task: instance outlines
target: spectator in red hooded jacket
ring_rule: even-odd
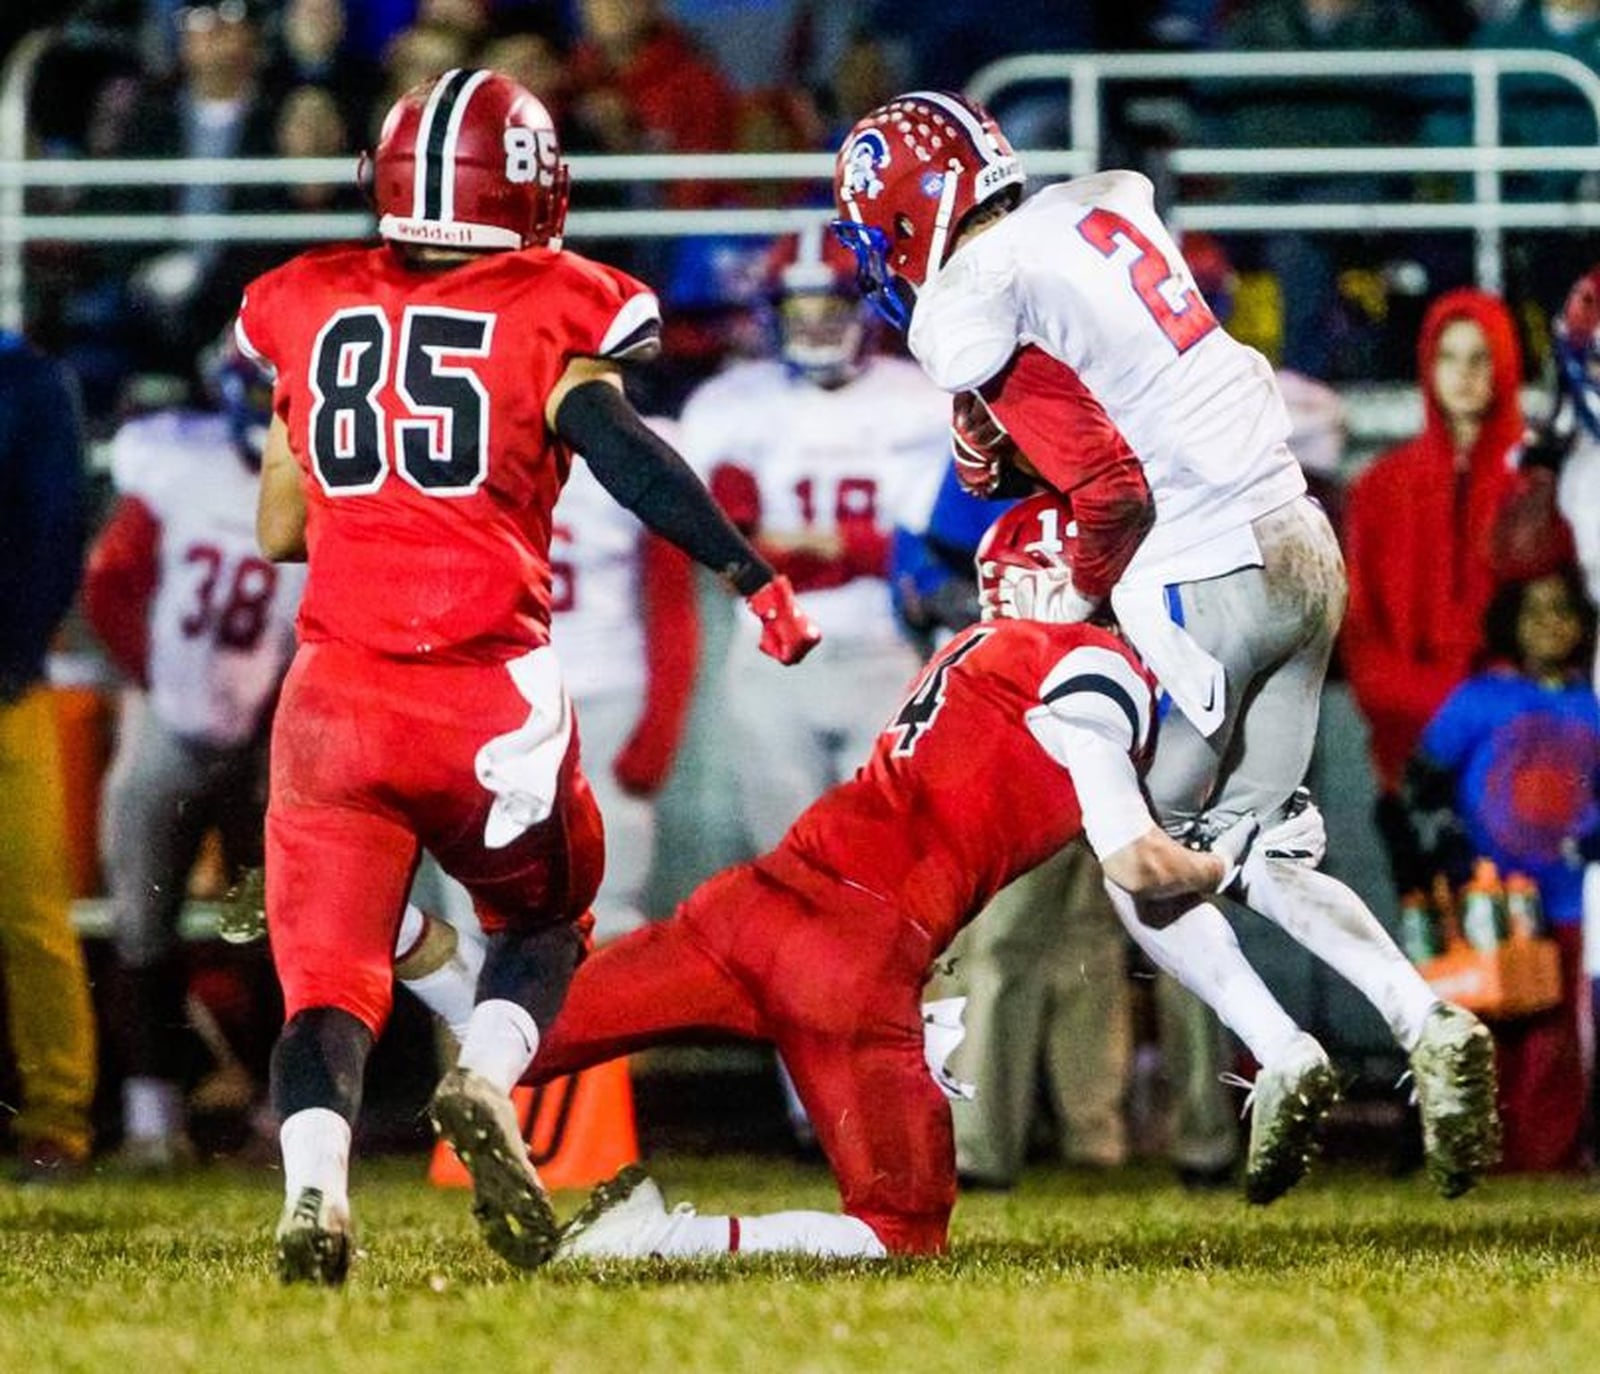
[[[1358,705],[1369,726],[1372,757],[1380,788],[1378,819],[1403,885],[1406,865],[1394,846],[1396,795],[1402,771],[1425,726],[1449,693],[1467,677],[1482,650],[1484,614],[1495,587],[1489,545],[1497,511],[1511,488],[1513,457],[1525,427],[1518,397],[1523,362],[1511,315],[1500,298],[1471,288],[1441,295],[1426,313],[1418,341],[1419,377],[1426,409],[1423,433],[1378,457],[1350,488],[1344,522],[1344,546],[1349,567],[1350,599],[1341,643],[1344,661]]]

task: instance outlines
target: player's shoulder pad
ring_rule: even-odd
[[[770,417],[769,403],[775,392],[788,389],[788,376],[782,364],[775,360],[749,360],[734,363],[704,381],[691,394],[683,407],[682,420],[684,426],[699,430],[714,429],[719,431],[753,409]]]
[[[1151,681],[1121,641],[1109,633],[1087,625],[1049,670],[1039,687],[1040,702],[1061,717],[1114,736],[1132,750],[1143,749],[1154,725],[1154,705]]]
[[[650,288],[628,273],[567,250],[552,255],[546,250],[528,249],[514,256],[518,258],[540,252],[547,285],[559,286],[592,322],[593,337],[586,347],[575,350],[586,355],[622,361],[649,354],[659,346],[661,315],[658,298]]]
[[[114,434],[110,447],[110,469],[115,488],[124,495],[134,496],[157,509],[169,494],[184,487],[201,472],[193,460],[197,452],[204,451],[207,464],[216,458],[220,448],[226,458],[232,442],[224,418],[207,412],[171,408],[126,421]]]
[[[1008,364],[1020,345],[1020,313],[1015,291],[1016,259],[1010,235],[1003,224],[965,244],[934,279],[918,294],[907,338],[909,348],[935,386],[950,393],[977,388],[993,378]]]
[[[1041,190],[1032,200],[1042,209],[1070,204],[1092,205],[1132,200],[1154,207],[1154,185],[1147,176],[1130,169],[1109,169],[1069,180]]]

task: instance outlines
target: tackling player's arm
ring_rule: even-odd
[[[256,525],[257,541],[263,555],[272,561],[299,562],[306,558],[306,506],[300,471],[291,450],[286,425],[281,416],[274,415],[268,434],[262,460]]]
[[[1135,758],[1143,754],[1153,725],[1153,707],[1148,686],[1123,655],[1101,646],[1082,646],[1066,654],[1041,685],[1040,704],[1027,714],[1028,727],[1041,746],[1070,772],[1082,811],[1085,836],[1109,879],[1135,896],[1152,900],[1188,892],[1215,891],[1233,877],[1234,862],[1225,854],[1193,851],[1176,842],[1155,824],[1141,786]]]
[[[677,452],[644,424],[624,395],[619,365],[601,358],[576,357],[569,364],[551,392],[544,415],[551,430],[584,456],[595,476],[609,494],[651,529],[715,572],[744,599],[763,626],[761,649],[783,663],[799,662],[820,640],[821,634],[797,604],[788,579],[775,572],[726,517],[701,482]]]

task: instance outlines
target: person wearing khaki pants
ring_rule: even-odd
[[[950,949],[948,971],[936,995],[965,995],[965,1038],[948,1065],[954,1077],[976,1086],[972,1100],[952,1102],[958,1170],[964,1180],[980,1186],[1009,1187],[1024,1164],[1041,1066],[1061,1133],[1061,1154],[1068,1163],[1106,1168],[1123,1163],[1128,1150],[1122,1105],[1133,1051],[1125,936],[1105,894],[1099,867],[1087,845],[1080,840],[1000,892]]]
[[[0,966],[4,972],[10,1043],[22,1089],[22,1107],[12,1124],[25,1173],[42,1175],[86,1160],[91,1144],[89,1109],[95,1082],[95,1036],[83,955],[70,919],[70,888],[57,729],[50,689],[36,685],[16,700],[0,706]]]
[[[0,974],[5,982],[9,1036],[21,1086],[22,1106],[12,1123],[24,1177],[53,1177],[87,1159],[91,1143],[89,1112],[95,1081],[94,1025],[82,953],[70,921],[70,886],[58,737],[53,702],[42,682],[45,653],[79,583],[85,530],[82,445],[73,388],[65,371],[12,334],[0,332]]]

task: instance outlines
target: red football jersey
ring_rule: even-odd
[[[856,777],[827,793],[796,822],[781,846],[818,869],[886,900],[923,926],[941,948],[1002,888],[1082,834],[1082,809],[1072,778],[1033,736],[1026,717],[1050,700],[1076,691],[1111,696],[1131,724],[1131,755],[1145,758],[1155,717],[1152,681],[1120,638],[1096,626],[1001,619],[971,627],[952,640],[925,668]]]
[[[570,469],[571,455],[546,426],[544,411],[551,390],[574,356],[623,357],[656,338],[660,312],[654,294],[630,276],[570,252],[537,248],[497,253],[442,271],[413,270],[388,246],[347,245],[307,252],[249,285],[237,321],[240,346],[276,369],[275,403],[303,472],[308,508],[309,583],[298,620],[301,639],[351,642],[386,655],[503,661],[549,640],[551,511]]]

